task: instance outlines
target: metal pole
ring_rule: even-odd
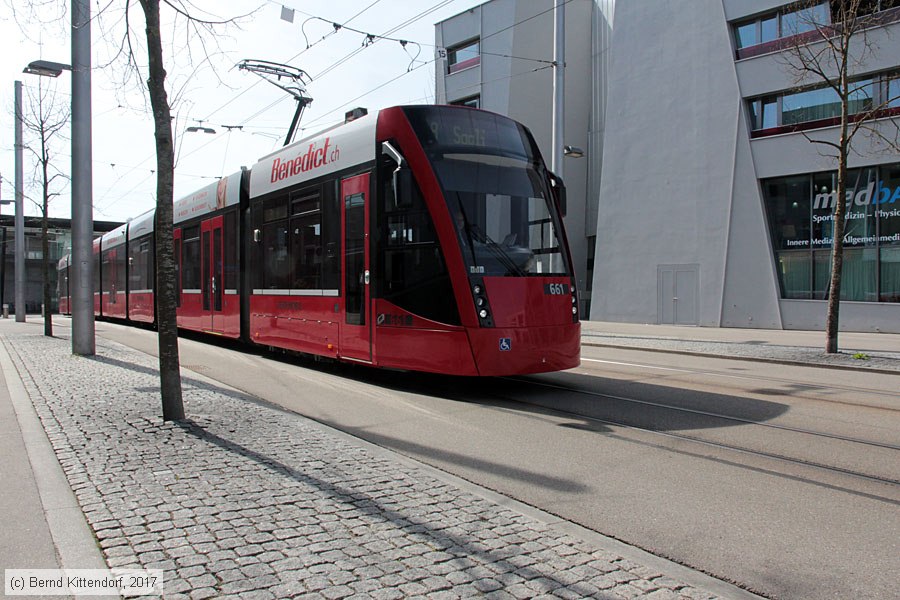
[[[72,309],[72,351],[74,355],[90,356],[95,354],[95,336],[93,306],[93,262],[92,247],[93,225],[92,200],[91,62],[90,0],[73,0],[72,7],[72,171],[72,208],[71,213],[72,243],[72,266],[73,276],[70,282]]]
[[[563,170],[564,124],[564,86],[565,48],[565,0],[555,0],[554,9],[554,52],[553,57],[554,65],[553,102],[552,137],[551,170],[560,177],[564,177]]]
[[[25,270],[24,210],[23,173],[23,124],[22,101],[22,81],[15,81],[14,87],[15,93],[15,214],[15,316],[16,322],[26,322],[26,294],[27,280]]]

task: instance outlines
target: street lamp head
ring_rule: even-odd
[[[67,64],[41,60],[29,62],[28,66],[22,71],[25,73],[49,77],[58,77],[65,70],[72,70],[71,66]]]
[[[567,157],[576,158],[580,158],[584,156],[584,150],[576,146],[566,145],[564,148],[564,155]]]
[[[200,126],[188,126],[185,131],[188,132],[200,132],[210,134],[216,134],[216,130],[212,128]]]

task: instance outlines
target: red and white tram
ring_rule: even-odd
[[[580,362],[580,330],[573,273],[560,213],[565,191],[560,180],[547,170],[529,130],[514,121],[489,112],[454,106],[406,106],[384,109],[297,142],[261,159],[257,164],[177,201],[174,208],[174,240],[177,269],[179,327],[243,340],[250,343],[380,367],[466,375],[509,375],[575,368]],[[98,316],[143,323],[153,322],[153,211],[95,241],[95,310]]]

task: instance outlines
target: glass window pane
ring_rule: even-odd
[[[811,281],[811,267],[812,253],[808,251],[786,251],[777,253],[777,264],[782,293],[782,298],[791,299],[810,299],[812,295],[810,287]]]
[[[900,164],[881,167],[881,181],[875,196],[872,201],[874,205],[877,202],[877,215],[879,222],[880,245],[900,246]]]
[[[762,101],[762,129],[767,129],[776,127],[779,125],[778,120],[777,99],[773,98],[769,98]]]
[[[841,283],[841,299],[851,301],[875,301],[876,265],[876,248],[845,248],[843,254],[843,263]],[[821,250],[815,252],[814,268],[815,272],[815,285],[813,295],[815,299],[826,299],[831,276],[831,250]]]
[[[830,280],[831,262],[831,249],[827,249],[814,252],[814,261],[813,266],[814,272],[813,299],[821,300],[826,299]]]
[[[871,79],[854,82],[852,85],[849,100],[849,113],[853,114],[873,109],[874,85]]]
[[[810,247],[811,241],[810,217],[811,213],[810,180],[809,176],[802,176],[767,180],[763,186],[772,238],[776,250],[795,250]]]
[[[840,116],[840,99],[837,93],[831,88],[824,88],[815,90],[810,90],[793,94],[788,94],[783,97],[782,114],[782,125],[788,125]]]
[[[447,53],[448,65],[448,72],[453,73],[465,68],[479,64],[480,60],[480,44],[478,39],[470,42],[467,42],[454,48],[448,49]]]
[[[754,21],[740,25],[735,26],[735,36],[736,44],[738,49],[758,44],[759,42],[757,35],[757,21]]]
[[[763,43],[774,40],[778,38],[778,28],[777,15],[772,16],[761,20],[761,36],[760,43]]]
[[[833,227],[833,212],[836,199],[836,177],[835,173],[816,174],[813,179],[814,190],[812,212],[813,229],[812,244],[814,248],[830,247],[832,243]]]
[[[900,246],[881,248],[880,263],[880,283],[881,287],[880,296],[880,301],[885,302],[900,302]]]
[[[831,23],[830,13],[827,2],[812,7],[808,7],[784,14],[782,17],[782,37],[785,37],[811,31]]]
[[[855,301],[876,301],[876,248],[859,248],[849,249],[845,248],[844,252],[841,285],[841,299]]]
[[[289,289],[291,267],[289,253],[288,231],[286,221],[271,223],[265,225],[262,232],[262,247],[264,268],[263,273],[264,278],[263,287],[269,289]]]
[[[887,106],[890,108],[895,108],[900,107],[900,76],[895,76],[888,80],[887,91]]]
[[[847,185],[848,190],[844,242],[844,247],[863,246],[875,246],[877,241],[875,212],[877,207],[873,202],[873,196],[877,196],[877,190],[876,172],[874,168],[868,168],[849,171]]]

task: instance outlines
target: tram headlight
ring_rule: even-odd
[[[482,289],[480,285],[476,284],[473,288],[473,291],[475,295],[480,294],[482,293]]]
[[[483,307],[485,304],[485,299],[482,297],[476,297],[475,303],[476,302],[477,307]]]
[[[489,313],[488,312],[486,309],[482,309],[479,311],[479,315],[482,319],[486,319],[487,318]]]
[[[572,314],[575,315],[577,314],[577,308],[578,307],[574,306],[572,308]]]

